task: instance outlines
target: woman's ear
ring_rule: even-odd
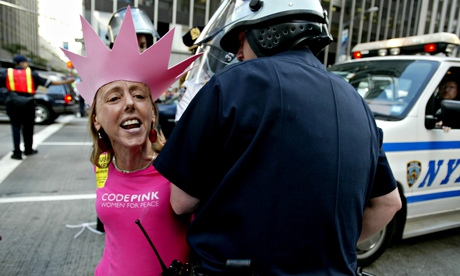
[[[93,125],[96,130],[99,131],[102,127],[99,122],[98,123],[97,116],[95,115],[93,115]]]
[[[152,109],[153,116],[152,117],[152,121],[153,125],[157,125],[155,123],[157,119],[156,114],[157,114],[157,110],[155,104],[153,104]]]

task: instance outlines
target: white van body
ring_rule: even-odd
[[[384,147],[396,179],[402,186],[406,200],[407,218],[402,237],[407,238],[460,226],[460,129],[451,129],[448,133],[439,128],[431,129],[425,128],[425,109],[430,98],[447,72],[452,67],[460,67],[460,59],[451,60],[444,58],[440,58],[440,66],[427,85],[408,115],[400,121],[389,121],[377,120],[378,126],[384,130]],[[415,173],[414,178],[410,178],[411,171]]]
[[[341,76],[356,88],[358,93],[365,98],[375,115],[377,124],[384,132],[383,146],[398,184],[404,206],[389,226],[376,236],[358,246],[358,259],[361,266],[365,266],[371,263],[381,255],[390,242],[392,237],[408,238],[460,226],[460,129],[453,128],[447,132],[440,128],[430,128],[426,121],[433,115],[428,112],[442,80],[452,76],[460,81],[460,59],[446,56],[407,55],[401,56],[370,57],[348,61],[334,65],[327,69]]]

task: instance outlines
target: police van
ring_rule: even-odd
[[[460,107],[459,94],[455,100],[440,100],[440,94],[446,81],[454,81],[460,90],[460,58],[453,57],[460,43],[459,37],[450,33],[437,33],[428,35],[416,36],[359,44],[353,48],[353,59],[332,65],[328,70],[339,75],[349,82],[366,101],[373,112],[378,126],[384,131],[383,146],[397,182],[403,204],[403,208],[396,214],[394,218],[379,234],[357,245],[359,266],[367,266],[381,256],[392,240],[409,238],[452,228],[460,227]]]

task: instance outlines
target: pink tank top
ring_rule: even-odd
[[[96,190],[96,211],[105,228],[105,246],[102,258],[95,270],[95,275],[160,275],[162,271],[159,261],[140,228],[135,222],[138,218],[148,234],[167,268],[175,258],[183,263],[189,262],[190,251],[186,241],[186,231],[189,221],[182,219],[175,215],[170,205],[170,182],[166,179],[152,166],[141,171],[130,173],[122,173],[118,171],[110,164],[105,184]]]

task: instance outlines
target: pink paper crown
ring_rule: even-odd
[[[150,89],[153,100],[156,100],[168,88],[183,75],[191,69],[185,70],[199,55],[192,56],[170,68],[168,66],[174,34],[174,28],[172,29],[159,40],[143,52],[139,54],[138,44],[130,7],[128,6],[125,17],[116,40],[112,49],[108,48],[86,20],[81,16],[82,27],[87,56],[85,57],[61,48],[72,63],[83,81],[76,84],[78,91],[90,106],[98,89],[108,83],[119,80],[141,82],[147,85]]]

